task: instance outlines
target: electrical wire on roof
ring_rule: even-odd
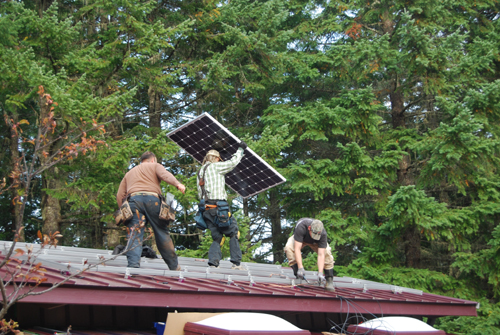
[[[351,300],[342,296],[338,295],[341,303],[340,310],[342,310],[342,306],[345,302],[347,305],[347,310],[346,317],[342,324],[338,324],[330,319],[326,320],[333,326],[330,328],[330,332],[336,331],[335,332],[348,335],[352,334],[361,335],[370,335],[374,334],[374,331],[378,329],[378,327],[362,332],[358,332],[357,326],[354,331],[348,331],[348,327],[353,324],[357,325],[370,320],[363,315],[369,314],[375,318],[377,318],[377,316],[367,310]],[[384,321],[381,321],[380,327],[384,326]],[[354,315],[350,316],[352,307]],[[383,317],[383,312],[381,307],[381,314]],[[394,334],[396,332],[391,332]]]

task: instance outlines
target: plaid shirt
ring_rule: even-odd
[[[242,148],[238,148],[237,152],[234,154],[230,160],[224,162],[220,162],[212,163],[206,168],[204,175],[205,176],[201,175],[203,172],[203,168],[206,164],[201,168],[200,172],[201,177],[204,177],[205,183],[204,187],[206,192],[207,199],[214,200],[227,200],[227,194],[225,190],[225,175],[236,167],[236,166],[242,159],[244,150]],[[202,199],[202,192],[201,188],[199,184],[199,179],[197,176],[197,187],[199,199]]]

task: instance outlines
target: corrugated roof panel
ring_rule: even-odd
[[[323,287],[317,286],[317,273],[313,271],[305,271],[310,284],[294,278],[292,270],[278,265],[266,264],[242,263],[244,270],[230,270],[231,262],[221,261],[220,268],[209,268],[207,260],[179,257],[182,271],[169,271],[162,259],[141,259],[141,268],[137,269],[127,268],[126,256],[119,256],[103,265],[87,270],[46,295],[44,299],[56,303],[70,303],[135,306],[167,306],[179,308],[216,309],[220,306],[237,310],[277,310],[301,312],[305,309],[316,311],[345,312],[347,303],[355,303],[371,313],[397,312],[398,315],[476,315],[476,302],[430,294],[418,290],[347,277],[334,277],[335,292],[325,291]],[[69,273],[75,273],[104,258],[115,257],[105,250],[65,247],[43,249],[37,259],[47,270],[47,285],[63,280]],[[4,255],[10,243],[0,241],[0,249]],[[23,301],[32,302],[42,301],[34,297],[29,297]],[[18,243],[15,248],[23,248],[26,243]],[[72,298],[76,293],[80,297],[76,301]],[[40,247],[34,244],[34,250]]]

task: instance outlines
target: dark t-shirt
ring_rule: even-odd
[[[294,231],[294,240],[299,242],[318,245],[318,248],[326,248],[328,244],[327,241],[327,234],[325,229],[322,231],[320,239],[316,240],[311,237],[309,231],[309,227],[314,219],[308,218],[303,218],[298,221]]]

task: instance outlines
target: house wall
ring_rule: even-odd
[[[57,330],[66,331],[70,324],[73,330],[82,329],[88,330],[95,329],[149,329],[153,330],[154,322],[165,321],[169,310],[166,308],[157,308],[117,306],[75,305],[28,304],[16,304],[15,313],[12,318],[19,322],[21,329],[26,329],[38,326]]]
[[[147,330],[154,332],[154,322],[166,322],[168,312],[181,312],[233,312],[229,310],[212,309],[214,310],[143,307],[112,306],[94,305],[62,305],[27,303],[18,303],[11,318],[19,322],[21,329],[29,329],[37,326],[66,332],[70,324],[73,330],[91,330],[100,329],[129,330]],[[371,315],[356,315],[349,315],[334,313],[286,312],[249,310],[246,312],[262,312],[278,316],[300,328],[312,331],[323,331],[328,330],[336,324],[341,326],[347,318],[350,323],[360,323],[362,317],[369,319],[377,316]]]

